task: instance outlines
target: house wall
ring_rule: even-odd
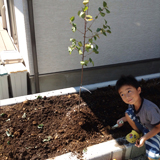
[[[95,83],[104,81],[117,79],[122,74],[132,74],[136,76],[141,75],[159,72],[160,59],[160,36],[159,32],[160,28],[160,1],[158,0],[149,1],[149,0],[144,1],[130,0],[107,0],[108,6],[111,13],[106,16],[105,18],[110,26],[112,33],[106,37],[102,36],[97,42],[99,49],[99,55],[93,54],[91,56],[95,64],[94,68],[90,63],[85,69],[84,84]],[[38,66],[40,81],[40,92],[56,89],[80,85],[80,69],[81,67],[80,62],[81,58],[75,51],[69,56],[68,47],[71,44],[69,40],[71,38],[75,38],[82,41],[82,36],[77,30],[75,34],[71,30],[71,26],[69,23],[70,16],[76,16],[75,22],[77,25],[79,30],[83,31],[83,20],[78,17],[77,14],[78,10],[83,6],[82,1],[76,0],[33,0],[33,4],[35,28],[36,43],[37,49]],[[17,22],[19,25],[19,31],[23,26],[23,31],[18,33],[22,40],[19,39],[21,52],[23,52],[26,65],[30,74],[30,82],[32,87],[31,89],[33,93],[35,92],[34,85],[34,75],[30,36],[27,5],[26,0],[15,0],[15,5],[17,17]],[[97,10],[98,7],[102,6],[103,0],[90,1],[90,13],[93,17],[96,16]],[[102,17],[92,26],[95,31],[97,27],[101,27],[104,21]]]
[[[148,59],[156,58],[160,58],[160,45],[159,47],[160,36],[159,32],[160,28],[160,9],[159,11],[160,4],[159,0],[150,1],[148,0],[144,1],[130,0],[109,0],[108,5],[111,12],[110,14],[107,14],[106,19],[111,28],[112,34],[107,35],[107,38],[102,36],[97,42],[99,46],[99,55],[91,55],[95,62],[95,66],[101,66],[119,63],[129,62]],[[78,69],[81,67],[79,62],[81,58],[76,51],[70,56],[67,49],[70,44],[69,39],[72,37],[77,37],[76,39],[83,41],[82,35],[77,31],[76,33],[72,33],[70,23],[69,25],[69,20],[71,16],[75,15],[76,17],[75,23],[77,23],[79,29],[83,31],[83,25],[82,27],[83,20],[76,16],[79,9],[83,6],[82,1],[76,0],[66,0],[65,2],[62,0],[37,0],[32,2],[33,4],[37,47],[38,57],[38,66],[40,75],[41,74]],[[93,0],[95,1],[90,1],[91,15],[96,16],[97,8],[103,4],[103,0]],[[102,17],[93,27],[96,28],[102,25],[101,21],[104,22]],[[93,67],[90,64],[89,67]]]

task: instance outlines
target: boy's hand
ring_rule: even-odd
[[[142,138],[136,140],[136,142],[135,146],[138,147],[138,148],[143,146],[145,142],[145,138],[144,137],[140,137]]]
[[[123,126],[124,122],[122,118],[118,120],[117,121],[118,127],[119,127]]]

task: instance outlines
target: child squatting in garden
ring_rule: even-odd
[[[136,147],[142,147],[145,143],[146,150],[146,154],[149,160],[150,159],[155,159],[160,160],[160,110],[157,105],[150,101],[142,97],[141,96],[141,88],[138,82],[133,76],[129,75],[130,76],[121,76],[121,78],[117,81],[116,85],[116,89],[118,92],[123,101],[127,104],[128,104],[128,108],[125,113],[125,116],[117,120],[117,123],[120,128],[124,124],[120,122],[128,122],[133,129],[131,133],[130,133],[126,136],[126,140],[131,143],[137,142],[135,144]]]

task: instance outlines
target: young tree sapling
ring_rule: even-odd
[[[98,46],[96,43],[97,38],[100,38],[100,34],[101,35],[107,36],[107,33],[111,33],[111,29],[109,25],[108,26],[107,21],[108,20],[104,19],[104,23],[101,28],[97,28],[95,32],[93,32],[92,28],[91,30],[92,24],[100,17],[98,16],[105,17],[106,13],[110,13],[110,10],[109,12],[107,4],[104,0],[103,3],[103,7],[100,7],[99,6],[97,15],[93,18],[90,14],[89,16],[89,0],[84,0],[83,3],[84,7],[80,10],[78,12],[78,16],[84,20],[84,31],[80,31],[77,26],[75,22],[74,24],[75,19],[75,15],[70,18],[70,23],[72,27],[72,32],[76,33],[75,32],[77,31],[81,33],[82,34],[83,42],[78,40],[74,38],[70,38],[71,43],[72,43],[68,48],[69,53],[71,54],[73,50],[74,50],[78,51],[79,55],[83,56],[82,57],[82,60],[80,61],[81,67],[81,80],[80,85],[79,96],[81,96],[81,91],[83,80],[83,72],[84,66],[87,66],[89,62],[90,64],[91,62],[94,67],[94,61],[89,57],[88,56],[93,53],[98,54],[99,54],[98,47]],[[90,36],[87,35],[87,32],[90,32]],[[80,102],[79,100],[79,104],[80,106]]]

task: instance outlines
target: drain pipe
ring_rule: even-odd
[[[36,46],[35,31],[34,23],[33,8],[33,1],[31,0],[27,0],[28,6],[29,21],[30,25],[31,38],[32,50],[33,61],[34,67],[34,71],[35,87],[35,92],[38,93],[40,92],[39,81],[39,75],[38,68],[37,53]]]

